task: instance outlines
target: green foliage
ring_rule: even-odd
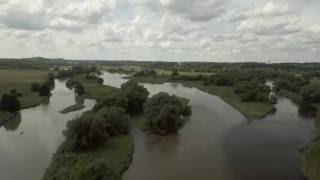
[[[77,94],[79,96],[83,95],[85,92],[84,86],[80,83],[78,83],[80,82],[76,83],[74,90],[75,94]]]
[[[20,103],[15,93],[16,92],[12,92],[9,94],[5,94],[1,97],[0,106],[0,110],[3,111],[15,112],[20,111],[21,107]]]
[[[142,76],[156,76],[157,75],[156,71],[155,71],[152,69],[144,69],[134,74],[133,76],[137,77]]]
[[[144,106],[145,116],[146,125],[148,129],[155,133],[160,135],[164,135],[177,132],[182,126],[185,120],[181,117],[184,115],[191,115],[191,108],[186,104],[182,103],[181,99],[176,96],[170,96],[168,93],[161,92],[148,99]]]
[[[97,77],[97,83],[99,84],[103,84],[104,81],[103,78],[99,77],[98,79]]]
[[[47,97],[51,96],[50,89],[51,91],[51,88],[49,84],[47,83],[45,83],[40,86],[39,95],[41,97],[43,97],[47,96]]]
[[[301,93],[300,93],[302,97],[302,100],[308,102],[317,103],[315,102],[320,102],[320,83],[316,83],[316,82],[303,87],[301,90]]]
[[[124,95],[128,100],[128,111],[130,114],[134,114],[141,113],[143,110],[143,105],[146,101],[148,97],[149,93],[146,88],[145,88],[137,83],[136,81],[130,80],[129,81],[121,85],[121,89],[124,94]]]
[[[104,99],[99,100],[98,103],[94,106],[93,111],[95,112],[99,110],[104,107],[109,107],[113,106],[117,107],[122,108],[127,112],[129,111],[128,108],[128,99],[124,93],[120,91],[117,91],[119,92],[108,94],[107,94],[102,98]]]
[[[102,109],[96,113],[88,112],[82,115],[82,116],[67,123],[67,131],[64,133],[70,143],[70,147],[67,148],[67,150],[72,151],[81,151],[94,148],[113,137],[123,134],[127,134],[129,130],[128,121],[128,116],[125,114],[123,109],[115,107],[107,107]]]
[[[35,82],[31,84],[31,92],[39,92],[40,90],[40,83],[36,82]]]
[[[171,74],[171,76],[179,76],[179,73],[177,69],[174,69]]]

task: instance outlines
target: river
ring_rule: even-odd
[[[299,113],[297,106],[288,99],[279,97],[276,105],[277,111],[260,120],[249,121],[234,108],[216,96],[206,93],[195,88],[189,88],[177,83],[149,84],[143,84],[152,95],[162,91],[184,97],[189,98],[192,109],[192,114],[185,126],[180,130],[178,134],[162,137],[146,134],[137,127],[133,127],[131,131],[135,142],[135,150],[132,163],[130,167],[123,177],[123,180],[191,180],[199,179],[204,180],[216,179],[223,180],[301,180],[299,158],[299,150],[309,143],[313,136],[313,129],[314,130],[312,118],[306,117]],[[121,83],[126,82],[122,75],[117,74],[103,73],[104,83],[111,86],[120,87]]]
[[[23,110],[21,112],[17,117],[3,125],[0,129],[0,180],[40,180],[49,164],[52,156],[63,141],[64,137],[62,133],[66,126],[67,121],[79,116],[84,112],[92,108],[95,103],[93,100],[85,100],[84,102],[85,108],[79,111],[69,113],[65,115],[58,113],[63,109],[78,102],[73,92],[65,87],[66,80],[55,80],[55,86],[49,103],[45,105],[40,105],[36,107]]]
[[[280,98],[276,105],[277,111],[260,120],[249,121],[234,108],[216,96],[207,93],[194,88],[185,87],[177,83],[166,83],[162,84],[143,84],[152,95],[161,91],[188,98],[192,107],[192,114],[185,125],[178,134],[162,137],[146,134],[134,125],[130,130],[135,142],[135,149],[132,163],[123,176],[123,180],[210,180],[214,179],[225,180],[300,180],[299,152],[313,137],[313,119],[301,113],[296,105],[286,98]],[[48,166],[52,156],[64,139],[62,133],[66,126],[67,121],[79,116],[84,112],[92,108],[95,102],[91,100],[85,100],[86,109],[63,115],[58,112],[62,109],[78,102],[73,92],[65,87],[65,81],[56,80],[50,103],[21,111],[20,116],[0,127],[0,180],[39,180]],[[101,76],[104,80],[104,84],[119,87],[126,81],[122,75],[105,73]]]

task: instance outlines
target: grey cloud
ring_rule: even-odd
[[[187,19],[192,21],[205,22],[215,18],[219,17],[225,12],[225,8],[223,6],[223,1],[221,0],[170,0],[166,1],[156,0],[154,1],[150,0],[145,2],[145,5],[151,9],[152,10],[157,11],[161,11],[179,15]]]
[[[0,23],[1,23],[11,28],[26,30],[44,30],[46,27],[46,23],[45,14],[42,12],[36,12],[32,13],[24,10],[20,8],[10,8],[1,16],[0,17]]]

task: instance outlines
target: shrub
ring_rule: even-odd
[[[128,117],[125,113],[123,109],[115,107],[107,107],[102,109],[95,114],[91,112],[84,113],[82,116],[67,123],[67,131],[63,132],[68,139],[70,143],[67,150],[74,151],[80,151],[93,148],[98,146],[102,143],[107,141],[111,137],[123,134],[127,134],[129,132]]]
[[[99,84],[103,84],[104,80],[104,79],[100,77],[98,78],[97,79],[97,83]]]
[[[144,105],[145,113],[145,119],[147,128],[153,132],[160,135],[164,135],[177,132],[182,126],[185,120],[181,117],[184,115],[191,115],[191,107],[186,104],[184,104],[182,100],[176,96],[170,96],[168,93],[161,92],[151,97]]]

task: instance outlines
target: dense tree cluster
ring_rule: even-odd
[[[85,112],[82,116],[78,118],[68,122],[67,129],[64,133],[70,143],[67,149],[71,151],[80,151],[97,147],[102,143],[108,141],[108,139],[119,135],[126,134],[129,132],[129,128],[128,121],[129,117],[125,113],[124,109],[116,107],[105,107],[94,113],[92,112]]]
[[[21,107],[20,103],[17,97],[16,91],[14,90],[12,90],[10,94],[3,94],[0,100],[0,110],[3,111],[15,112],[20,111]]]
[[[128,101],[128,112],[131,114],[135,114],[143,112],[143,105],[146,101],[148,97],[149,93],[146,88],[140,85],[135,81],[131,80],[129,80],[129,81],[121,85],[121,89]]]
[[[55,84],[54,79],[55,77],[53,73],[49,73],[48,76],[48,80],[46,82],[42,83],[43,84],[37,82],[31,83],[31,89],[30,87],[31,92],[38,92],[40,97],[51,96],[51,92],[49,92],[53,89],[54,85],[54,82]]]
[[[155,95],[148,99],[144,106],[145,116],[145,122],[148,129],[155,133],[160,135],[164,135],[177,132],[182,126],[185,120],[182,116],[186,116],[191,114],[191,107],[187,105],[187,102],[176,96],[171,96],[166,93],[162,92]]]
[[[95,66],[88,66],[78,65],[80,66],[75,66],[70,69],[66,69],[58,71],[57,76],[55,77],[60,78],[65,78],[70,77],[77,74],[85,74],[96,73],[98,72],[98,68]]]
[[[319,82],[315,82],[310,84],[306,86],[304,86],[301,90],[301,92],[302,100],[306,102],[310,102],[315,103],[320,102],[320,84]]]

